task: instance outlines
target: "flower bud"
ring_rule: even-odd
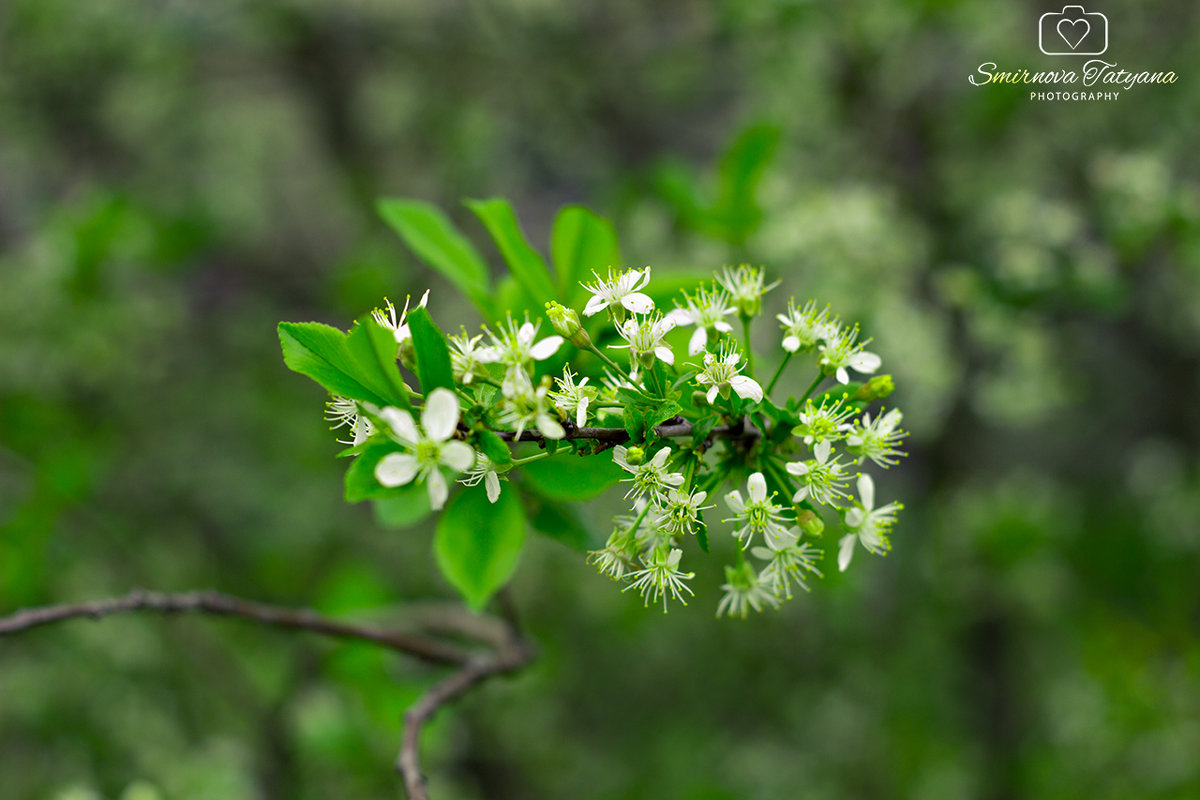
[[[871,378],[864,384],[859,389],[856,394],[856,399],[869,402],[888,397],[894,390],[894,383],[891,375],[879,375]]]
[[[556,332],[577,347],[584,348],[591,348],[591,341],[589,335],[582,327],[578,313],[574,310],[552,301],[545,304],[546,314]]]
[[[822,535],[824,528],[823,522],[819,516],[810,510],[803,510],[798,513],[797,518],[797,524],[807,535],[816,537]]]
[[[645,459],[645,452],[641,446],[631,446],[627,448],[626,455],[626,460],[629,464],[634,466],[642,464]]]

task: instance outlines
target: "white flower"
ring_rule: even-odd
[[[898,463],[898,458],[906,455],[896,447],[907,433],[898,428],[903,415],[899,409],[893,409],[885,414],[881,413],[873,421],[869,413],[853,426],[846,438],[847,449],[860,460],[869,459],[878,465],[885,468]]]
[[[471,337],[464,329],[461,333],[447,337],[451,345],[450,353],[451,363],[454,377],[465,385],[469,385],[476,375],[485,375],[487,361],[492,355],[488,348],[478,346],[478,342],[483,338],[482,333]]]
[[[839,569],[844,572],[852,560],[855,542],[860,542],[867,551],[878,555],[885,555],[890,549],[889,532],[896,519],[897,512],[904,507],[898,503],[890,503],[878,509],[874,508],[874,488],[873,479],[865,474],[858,478],[859,503],[845,513],[845,525],[852,531],[842,537],[839,543]]]
[[[811,398],[806,401],[804,409],[799,413],[800,424],[792,429],[795,435],[802,436],[805,443],[811,446],[816,442],[827,441],[836,441],[842,438],[851,427],[847,420],[855,414],[854,408],[845,406],[844,397],[830,403],[829,398],[823,398],[820,406],[816,406]]]
[[[820,347],[821,356],[820,362],[826,374],[835,374],[840,383],[845,384],[849,382],[847,368],[866,374],[875,372],[883,364],[879,355],[863,350],[870,340],[861,343],[857,342],[859,331],[856,326],[849,329],[841,329],[831,336]]]
[[[656,357],[669,365],[674,365],[674,354],[662,341],[666,334],[676,326],[669,317],[655,316],[643,316],[640,321],[636,318],[629,318],[617,327],[617,331],[626,344],[608,346],[614,349],[630,349],[631,361],[640,361],[642,365],[648,367],[652,365]]]
[[[782,507],[773,503],[767,496],[767,490],[764,475],[760,472],[755,472],[748,478],[748,502],[744,501],[739,490],[734,490],[726,495],[726,503],[736,516],[722,521],[740,524],[739,528],[733,532],[733,536],[742,542],[743,549],[748,548],[756,533],[762,533],[766,536],[773,536],[786,531],[781,513]]]
[[[607,308],[611,311],[616,319],[624,319],[625,310],[638,314],[646,314],[654,309],[653,299],[638,290],[644,287],[650,279],[650,267],[643,270],[628,270],[614,275],[610,267],[607,280],[602,278],[593,270],[596,281],[592,284],[580,284],[592,294],[584,309],[585,316],[592,316]]]
[[[708,328],[727,334],[733,330],[731,325],[723,319],[727,315],[733,313],[734,309],[729,304],[729,298],[723,291],[709,291],[702,287],[696,296],[685,296],[686,308],[677,307],[666,315],[677,325],[695,325],[696,329],[689,341],[689,355],[696,355],[704,351],[708,343]]]
[[[763,581],[749,563],[744,563],[738,567],[726,566],[725,570],[727,582],[722,587],[724,594],[718,605],[716,616],[737,616],[744,619],[751,608],[756,612],[761,612],[766,605],[777,609],[779,601],[771,585]]]
[[[678,489],[672,489],[667,495],[661,506],[662,515],[659,521],[662,527],[674,535],[684,535],[693,533],[701,510],[715,507],[702,505],[707,497],[707,492],[701,491],[692,494],[684,492]]]
[[[376,322],[385,328],[391,330],[397,343],[402,343],[412,337],[406,321],[411,296],[407,296],[404,306],[398,317],[394,306],[386,297],[384,309],[377,308],[372,311],[372,315]],[[422,296],[416,308],[422,308],[426,306],[429,295],[429,289]]]
[[[493,344],[478,350],[477,360],[482,363],[501,363],[507,368],[509,376],[521,371],[534,361],[544,361],[556,353],[564,341],[562,336],[554,335],[536,341],[540,322],[532,323],[527,319],[519,327],[509,314],[505,324],[498,329],[498,333],[488,332]]]
[[[736,268],[725,267],[717,276],[717,282],[725,289],[740,315],[747,318],[757,315],[761,310],[763,296],[778,285],[778,281],[766,286],[762,269],[743,264]]]
[[[770,586],[777,595],[792,599],[791,587],[794,580],[805,591],[810,590],[805,580],[805,573],[811,573],[820,577],[821,573],[817,565],[821,556],[821,550],[806,543],[797,543],[802,534],[799,528],[794,528],[767,538],[768,546],[751,548],[752,555],[768,562],[758,577],[765,583]]]
[[[682,473],[669,473],[666,468],[666,463],[670,455],[670,448],[665,446],[658,450],[652,458],[639,464],[631,464],[627,457],[629,449],[622,445],[617,445],[613,452],[613,460],[633,477],[622,480],[633,484],[625,496],[644,497],[656,501],[666,496],[667,492],[680,486],[684,480]]]
[[[381,485],[391,488],[407,484],[415,480],[427,482],[431,507],[436,510],[442,508],[448,496],[448,487],[439,467],[446,466],[458,473],[469,469],[475,462],[474,450],[464,442],[452,439],[459,420],[459,404],[456,395],[450,390],[439,387],[430,392],[421,415],[421,425],[419,429],[409,412],[393,407],[384,408],[378,415],[390,426],[389,435],[405,448],[406,452],[391,453],[383,457],[375,467],[374,474]]]
[[[513,379],[505,381],[502,388],[503,399],[499,416],[499,423],[515,428],[514,441],[519,440],[522,433],[530,426],[536,427],[545,438],[558,440],[565,437],[565,430],[552,412],[555,407],[549,396],[549,386],[544,382],[536,388],[531,386],[524,372],[513,373]]]
[[[359,406],[356,401],[340,396],[334,396],[326,405],[327,411],[325,419],[333,423],[331,431],[344,426],[348,427],[351,435],[349,440],[338,439],[339,443],[357,446],[371,436],[374,431],[372,422],[361,414]]]
[[[597,388],[586,385],[589,379],[585,378],[577,384],[574,376],[569,367],[564,367],[563,377],[556,379],[559,389],[551,394],[556,406],[569,416],[573,414],[576,426],[582,428],[586,425],[589,403],[598,396],[599,392]]]
[[[835,504],[837,500],[848,495],[844,488],[844,484],[848,479],[839,458],[830,459],[833,444],[829,441],[821,441],[813,447],[814,459],[787,463],[786,468],[789,473],[798,477],[802,485],[793,498],[793,502],[798,503],[810,498],[813,503],[829,505]]]
[[[797,309],[793,301],[789,301],[787,314],[776,315],[785,334],[781,344],[785,351],[792,353],[799,351],[809,352],[822,342],[837,334],[838,326],[836,319],[830,318],[828,307],[818,310],[814,301],[810,301],[801,309]]]
[[[718,354],[706,353],[703,360],[704,368],[696,378],[697,382],[707,387],[707,401],[711,404],[719,392],[724,397],[728,397],[731,388],[741,398],[757,402],[763,399],[763,390],[760,384],[752,378],[739,374],[741,357],[740,353],[732,347],[727,348],[723,346]]]
[[[636,590],[641,594],[647,607],[652,600],[656,602],[661,596],[666,614],[668,595],[686,605],[682,592],[691,595],[695,593],[683,582],[694,577],[694,573],[680,571],[678,567],[682,554],[682,550],[657,547],[648,558],[642,558],[646,568],[628,574],[632,582],[622,591]]]
[[[508,480],[507,476],[502,476],[491,461],[484,453],[476,451],[475,456],[475,465],[458,482],[470,487],[478,485],[482,481],[484,485],[489,502],[494,503],[498,500],[501,492],[500,480]]]

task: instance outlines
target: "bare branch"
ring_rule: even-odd
[[[365,641],[433,663],[448,664],[465,664],[471,662],[471,654],[461,648],[427,637],[345,622],[310,611],[262,604],[211,591],[202,591],[173,594],[135,590],[122,597],[72,604],[64,604],[25,609],[0,619],[0,636],[14,634],[47,625],[79,618],[98,619],[117,614],[140,611],[151,611],[165,614],[190,613],[237,617],[280,628],[305,631],[334,638]]]
[[[403,777],[408,800],[429,800],[425,778],[421,771],[419,747],[422,728],[444,706],[458,698],[477,685],[492,677],[517,671],[531,661],[535,655],[534,649],[512,626],[509,640],[493,653],[471,660],[442,681],[430,688],[404,715],[404,728],[401,747],[395,766]]]

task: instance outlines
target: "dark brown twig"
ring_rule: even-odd
[[[471,656],[466,650],[431,638],[342,621],[310,611],[263,604],[211,591],[201,591],[173,594],[135,590],[122,597],[71,604],[63,604],[26,609],[0,618],[0,636],[18,633],[46,625],[78,618],[99,619],[116,614],[140,611],[151,611],[165,614],[192,613],[238,617],[274,627],[305,631],[335,638],[365,641],[433,663],[446,664],[462,664],[470,662]]]

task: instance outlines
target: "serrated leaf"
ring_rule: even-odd
[[[647,430],[660,425],[678,415],[683,410],[677,402],[669,401],[661,404],[651,411],[648,411],[645,416],[645,423]]]
[[[709,414],[696,421],[693,425],[693,435],[692,437],[693,445],[698,446],[707,438],[717,423],[717,416]]]
[[[346,344],[347,334],[337,328],[319,323],[299,323],[281,322],[277,328],[285,363],[292,370],[314,380],[332,394],[380,405],[388,405],[390,390],[386,383],[381,386],[363,371],[349,351]]]
[[[579,284],[590,276],[592,271],[603,274],[608,267],[618,268],[621,263],[617,234],[612,223],[581,206],[569,206],[562,209],[556,217],[553,227],[551,241],[551,252],[554,265],[559,277],[561,295],[573,304],[576,297],[580,297],[587,292]]]
[[[372,316],[368,315],[358,322],[346,337],[346,348],[363,375],[370,380],[370,386],[378,388],[387,399],[388,403],[405,409],[410,409],[408,393],[396,363],[398,348],[394,332],[380,325]]]
[[[449,350],[445,335],[436,325],[425,308],[418,308],[408,314],[408,325],[412,334],[417,363],[417,370],[422,392],[427,395],[435,388],[442,387],[453,390],[455,386]]]
[[[489,503],[484,486],[466,488],[453,498],[439,517],[434,542],[435,557],[440,570],[474,610],[481,610],[492,595],[508,581],[515,569],[525,537],[525,513],[515,491],[502,491],[496,503]]]
[[[498,198],[484,200],[469,200],[465,203],[485,225],[501,253],[512,275],[536,305],[559,297],[555,282],[542,256],[529,244],[520,228],[516,215],[508,201]]]
[[[643,438],[643,433],[645,429],[645,417],[642,411],[636,407],[632,406],[628,406],[625,410],[623,418],[623,424],[632,441],[641,441]]]
[[[578,502],[596,497],[615,484],[626,473],[611,459],[611,453],[606,452],[591,456],[578,456],[564,455],[532,462],[521,467],[520,471],[529,487],[544,497],[562,502]]]
[[[441,210],[429,203],[399,199],[382,199],[377,204],[377,210],[382,219],[399,235],[418,257],[440,273],[472,300],[486,319],[493,319],[494,311],[486,262]]]
[[[707,526],[702,511],[697,511],[697,516],[695,534],[697,542],[702,551],[706,553],[710,552],[709,542],[707,532]]]

